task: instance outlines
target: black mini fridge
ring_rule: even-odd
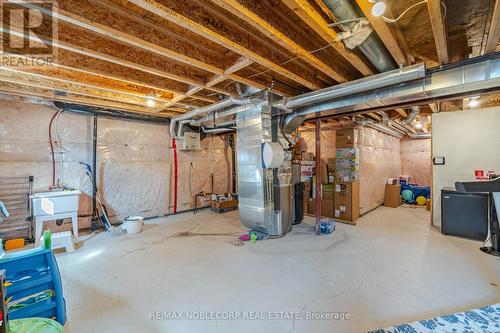
[[[441,231],[443,234],[467,238],[476,240],[485,241],[487,236],[488,228],[490,203],[489,202],[489,193],[460,193],[453,189],[443,189],[441,193]]]

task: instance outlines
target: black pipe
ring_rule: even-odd
[[[98,117],[94,113],[93,120],[93,137],[92,160],[92,185],[93,189],[92,194],[92,210],[91,229],[94,231],[99,228],[99,222],[97,208],[97,125]]]
[[[106,118],[117,119],[121,119],[135,121],[154,123],[166,125],[169,125],[170,121],[170,117],[167,117],[150,114],[137,113],[113,109],[109,109],[76,104],[67,103],[56,101],[55,100],[54,104],[57,108],[62,109],[65,111],[82,114],[89,115],[93,115]]]

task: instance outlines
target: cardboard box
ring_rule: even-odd
[[[321,202],[321,216],[324,217],[333,217],[334,215],[334,202],[333,200],[329,200],[323,199]]]
[[[396,208],[400,206],[401,204],[401,197],[400,195],[401,187],[400,185],[396,185],[386,184],[385,193],[384,206],[389,207]]]
[[[335,182],[334,187],[335,187],[334,202],[334,217],[342,220],[354,222],[359,218],[359,181],[353,182]]]
[[[313,153],[305,152],[303,153],[302,154],[302,160],[305,161],[314,161],[315,159],[314,155]]]
[[[345,129],[337,130],[336,133],[336,147],[339,148],[352,148],[357,147],[358,141],[358,130],[354,128],[349,128],[351,129]]]
[[[315,213],[315,198],[309,198],[308,201],[308,205],[307,210],[308,214],[310,214],[314,215]]]

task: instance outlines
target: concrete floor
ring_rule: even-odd
[[[88,240],[75,253],[57,255],[63,279],[68,315],[65,331],[78,333],[127,332],[274,332],[360,332],[500,302],[500,259],[483,254],[478,250],[479,242],[444,236],[428,224],[429,213],[422,209],[381,207],[360,219],[357,226],[338,224],[335,233],[319,237],[312,234],[313,218],[308,218],[285,238],[238,246],[235,242],[236,236],[244,230],[239,224],[237,211],[220,215],[204,210],[195,215],[188,213],[172,217],[149,220],[142,234],[116,237],[100,234]],[[150,319],[151,312],[180,312],[184,315],[200,316],[200,312],[216,312],[208,315],[240,316],[239,320]],[[332,312],[349,313],[350,320],[320,319],[306,319],[312,312],[330,316]],[[301,312],[293,315],[287,312]]]

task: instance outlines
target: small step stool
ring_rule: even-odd
[[[69,253],[74,251],[75,249],[73,238],[71,231],[65,231],[63,232],[53,233],[51,236],[51,246],[52,250],[60,248],[65,248],[66,252]],[[43,235],[40,239],[40,242],[43,243]]]

